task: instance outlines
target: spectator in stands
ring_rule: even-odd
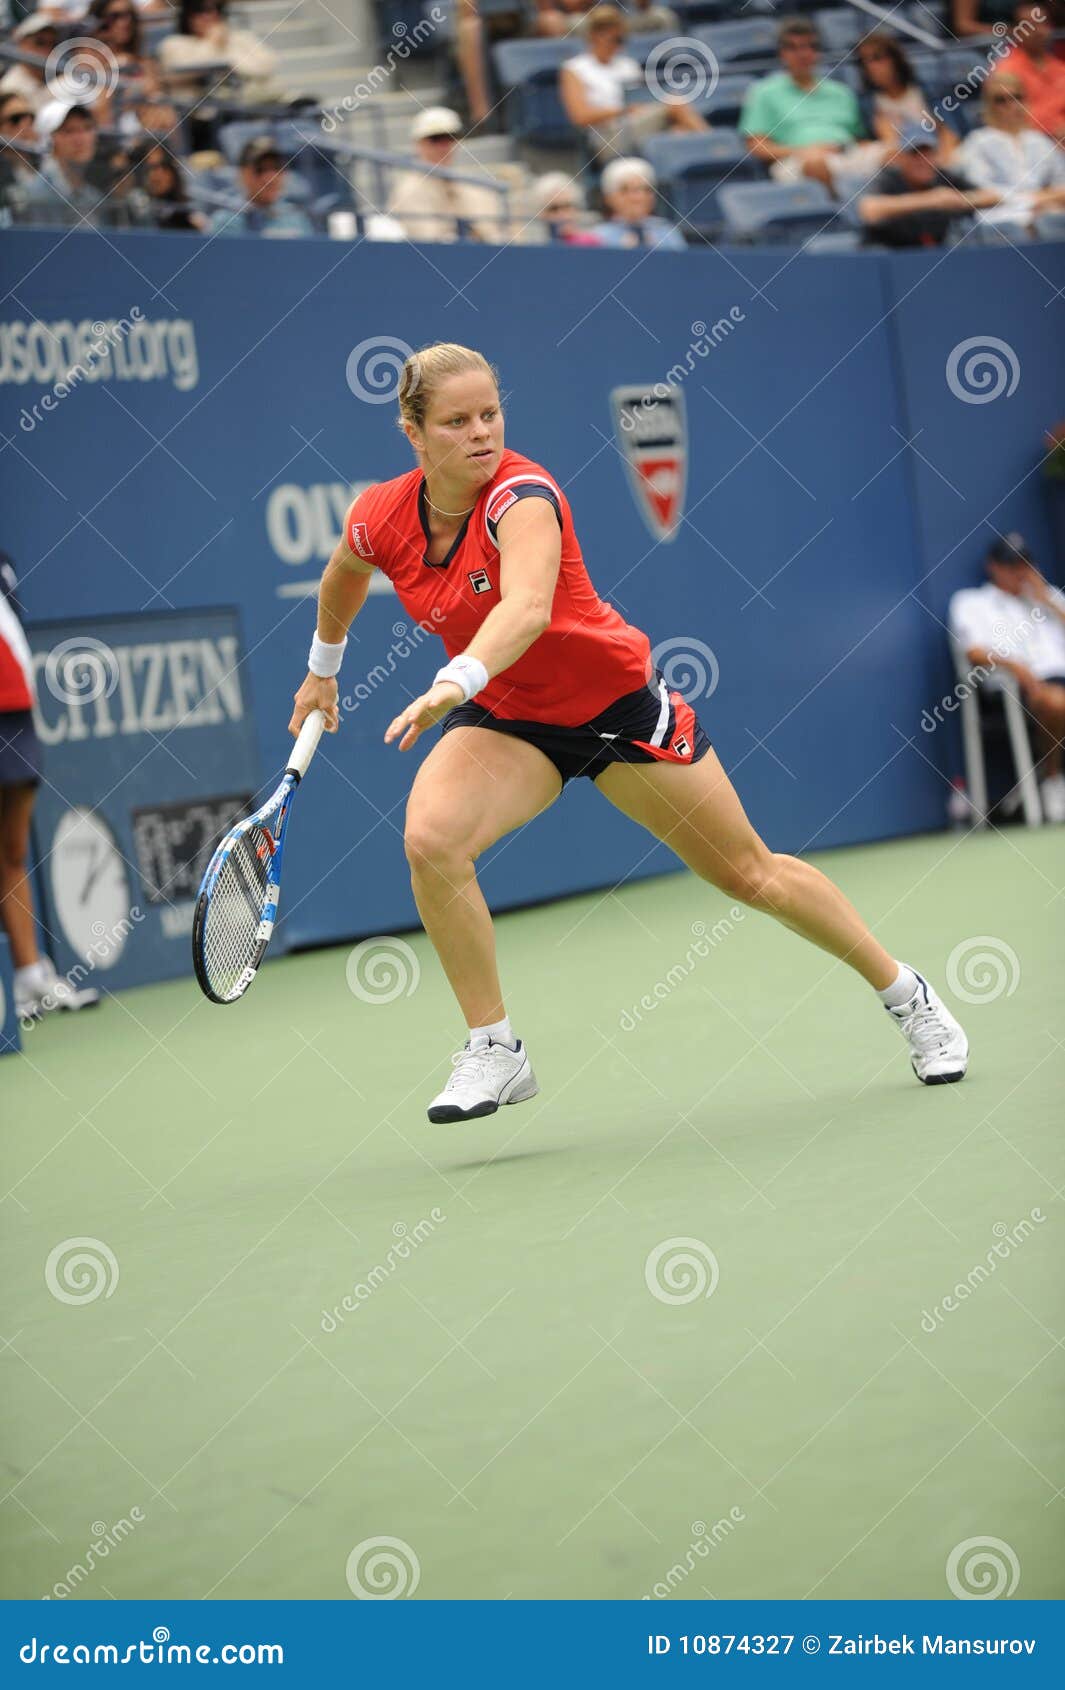
[[[1032,124],[1060,144],[1065,144],[1065,62],[1052,52],[1053,30],[1049,14],[1050,0],[1020,0],[1015,9],[1014,46],[999,64],[999,69],[1017,77],[1021,83]]]
[[[485,53],[485,32],[478,6],[478,0],[454,0],[455,57],[462,80],[471,124],[476,126],[487,120],[491,107],[489,97]]]
[[[603,172],[599,187],[610,216],[593,230],[601,245],[617,248],[645,248],[675,251],[685,251],[685,241],[679,228],[654,213],[656,177],[651,165],[638,157],[611,160]]]
[[[895,247],[942,245],[957,218],[969,217],[979,208],[998,204],[998,195],[967,188],[963,180],[937,164],[936,139],[919,123],[904,125],[897,148],[856,205],[867,243]]]
[[[104,220],[104,195],[91,179],[91,169],[98,145],[98,125],[90,107],[55,100],[48,103],[37,115],[37,131],[50,148],[29,182],[24,184],[24,206],[20,220],[31,224],[97,228]]]
[[[1065,823],[1065,777],[1062,772],[1062,741],[1065,736],[1065,596],[1043,579],[1022,536],[1014,532],[998,538],[988,552],[985,567],[989,580],[981,586],[954,593],[947,613],[951,632],[974,667],[1008,672],[1018,683],[1026,711],[1036,727],[1037,753],[1043,756],[1042,800],[1046,820]],[[1000,685],[994,672],[986,685]]]
[[[249,140],[240,152],[239,173],[245,199],[237,210],[218,210],[211,219],[209,230],[212,235],[228,235],[255,234],[272,238],[293,238],[313,235],[315,231],[307,213],[299,206],[282,201],[285,184],[285,163],[272,136],[264,135]]]
[[[855,51],[868,107],[868,126],[876,139],[894,147],[902,126],[919,121],[936,140],[940,159],[945,160],[957,145],[957,138],[953,131],[936,117],[927,96],[916,77],[907,55],[898,38],[875,30],[860,41]]]
[[[45,0],[43,9],[60,18],[71,20],[81,20],[89,9],[86,0]],[[140,16],[161,18],[170,16],[172,11],[171,0],[131,0]]]
[[[178,97],[193,97],[205,84],[216,85],[223,75],[216,67],[223,65],[240,78],[242,94],[251,99],[270,99],[278,94],[275,78],[278,65],[277,54],[247,30],[231,28],[225,17],[225,0],[182,0],[177,32],[164,38],[161,45],[159,59],[169,90]]]
[[[23,187],[28,187],[35,173],[39,159],[40,146],[35,127],[35,115],[27,100],[19,92],[0,94],[0,206],[7,206],[18,221],[21,211]]]
[[[15,1012],[21,1020],[55,1010],[76,1010],[99,1003],[100,993],[94,989],[74,990],[67,981],[58,980],[51,960],[42,957],[38,945],[32,888],[29,876],[30,822],[41,777],[41,749],[33,719],[34,686],[32,656],[19,618],[14,570],[7,555],[0,552],[0,923],[9,940],[14,970]]]
[[[535,33],[541,36],[556,37],[573,33],[582,15],[588,12],[594,0],[535,0],[536,8]]]
[[[452,109],[437,107],[420,111],[410,130],[419,166],[399,174],[387,210],[411,241],[452,242],[461,238],[496,243],[503,237],[503,228],[499,220],[500,198],[487,187],[482,188],[474,183],[453,180],[440,174],[441,170],[466,168],[456,154],[456,144],[462,133],[461,119]]]
[[[983,216],[986,223],[1023,229],[1030,227],[1039,211],[1065,208],[1065,153],[1045,133],[1032,127],[1025,102],[1023,84],[1016,75],[1001,70],[985,82],[981,104],[985,125],[968,133],[957,152],[956,163],[965,180],[974,187],[995,190],[999,197],[996,205]]]
[[[564,171],[545,173],[533,183],[530,195],[531,207],[535,220],[529,231],[530,244],[542,240],[548,243],[576,246],[598,246],[602,244],[597,235],[584,225],[585,210],[582,195],[576,183]]]
[[[1013,0],[952,0],[951,13],[951,32],[955,37],[974,36],[990,37],[995,23],[1006,27],[1011,21]]]
[[[692,105],[679,99],[666,102],[656,99],[633,103],[628,92],[643,83],[643,73],[637,60],[622,50],[629,23],[617,5],[597,4],[586,16],[581,26],[587,49],[561,66],[559,73],[559,95],[569,121],[582,130],[595,157],[635,151],[643,137],[670,126],[682,130],[705,130],[708,125]]]
[[[838,195],[850,194],[868,181],[885,159],[887,150],[883,141],[857,145],[863,129],[857,98],[849,87],[819,72],[820,42],[814,25],[802,17],[783,22],[777,38],[782,70],[756,82],[745,98],[739,127],[752,154],[770,166],[770,174],[778,181],[793,182],[805,177],[818,180]]]
[[[129,160],[135,183],[134,198],[134,213],[137,223],[171,231],[202,232],[209,227],[209,218],[190,204],[188,188],[180,165],[159,142],[152,138],[147,138],[134,148]]]
[[[0,93],[18,93],[30,104],[36,114],[52,97],[45,81],[45,65],[50,54],[58,43],[59,35],[55,22],[40,11],[26,17],[16,25],[10,36],[11,44],[36,61],[33,65],[17,63],[11,66],[0,80]]]
[[[122,91],[126,95],[146,95],[158,93],[160,86],[158,67],[150,54],[145,51],[142,41],[140,17],[133,0],[92,0],[86,20],[118,66]],[[97,109],[102,122],[104,115]]]
[[[677,12],[667,5],[657,3],[657,0],[629,0],[628,9],[632,29],[641,33],[656,32],[667,33],[680,30],[680,20]]]

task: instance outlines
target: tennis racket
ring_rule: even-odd
[[[314,709],[304,721],[281,783],[263,807],[234,826],[219,843],[204,875],[194,912],[192,946],[195,975],[204,995],[215,1004],[233,1003],[248,990],[264,957],[276,921],[284,841],[293,795],[310,762],[324,728],[323,711]]]

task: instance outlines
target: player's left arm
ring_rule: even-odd
[[[497,522],[496,533],[500,556],[500,601],[488,614],[464,653],[480,661],[490,680],[514,664],[549,625],[561,558],[561,529],[555,505],[546,497],[526,496],[516,501]],[[409,750],[424,729],[439,721],[462,700],[462,691],[456,682],[440,681],[397,716],[385,733],[386,744],[401,735],[399,750]]]

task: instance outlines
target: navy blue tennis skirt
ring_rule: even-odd
[[[42,777],[41,750],[31,710],[0,712],[0,786],[38,785]]]

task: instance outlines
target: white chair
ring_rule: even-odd
[[[955,669],[958,677],[967,789],[974,814],[974,826],[986,827],[988,818],[988,793],[979,696],[980,684],[962,646],[952,637],[951,646]],[[998,670],[995,688],[984,689],[1001,697],[1016,780],[1014,789],[1019,795],[1026,826],[1040,826],[1044,819],[1025,712],[1018,683],[1007,671]]]

